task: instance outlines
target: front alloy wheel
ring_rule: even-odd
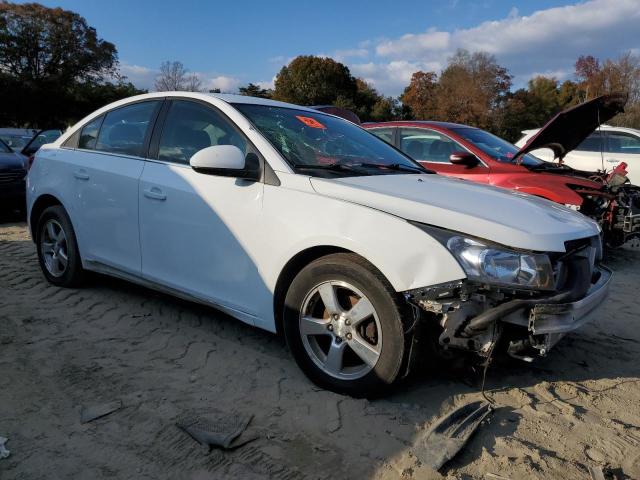
[[[408,313],[403,301],[380,272],[363,258],[351,253],[339,253],[323,257],[312,262],[300,271],[292,282],[286,295],[283,314],[283,326],[287,343],[298,365],[313,382],[322,387],[337,392],[359,397],[375,395],[388,388],[398,377],[404,360],[405,350],[405,339],[403,331],[403,316]]]
[[[316,286],[306,297],[301,310],[299,331],[306,351],[315,364],[327,374],[335,378],[347,380],[361,378],[371,371],[378,362],[382,348],[382,330],[378,316],[370,300],[354,286],[344,281],[329,281]]]

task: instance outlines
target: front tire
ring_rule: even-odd
[[[36,244],[40,266],[46,279],[54,285],[64,287],[72,287],[80,285],[84,277],[84,272],[74,230],[70,220],[64,208],[58,204],[44,210],[37,222],[36,235]]]
[[[283,315],[285,336],[290,349],[298,365],[315,384],[328,390],[357,397],[374,396],[389,388],[399,376],[405,356],[405,340],[403,331],[403,317],[406,313],[401,300],[388,282],[377,269],[357,255],[341,253],[323,257],[307,265],[293,280],[286,296]]]

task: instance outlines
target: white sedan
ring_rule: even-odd
[[[605,170],[610,171],[623,161],[627,164],[627,176],[632,184],[640,186],[640,130],[630,128],[602,125],[598,130],[594,132],[572,151],[568,152],[564,158],[563,162],[575,169],[589,171]],[[545,161],[554,162],[554,152],[550,149],[540,149],[530,152],[535,156]],[[523,147],[530,138],[537,133],[539,129],[522,131],[523,137],[515,144],[519,147]]]
[[[28,217],[44,277],[56,286],[80,286],[86,270],[104,273],[219,308],[240,320],[273,332],[282,331],[301,370],[320,386],[354,395],[369,395],[388,386],[407,372],[420,335],[432,335],[436,346],[489,355],[508,322],[516,333],[508,347],[513,355],[543,354],[565,333],[578,327],[605,297],[611,273],[598,265],[601,251],[598,225],[586,217],[543,199],[434,175],[388,144],[346,120],[303,107],[252,97],[163,92],[143,95],[116,102],[90,114],[53,143],[39,149],[28,177]]]

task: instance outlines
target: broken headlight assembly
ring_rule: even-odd
[[[432,236],[445,246],[454,256],[465,272],[469,280],[481,283],[520,289],[549,290],[555,290],[554,272],[549,256],[545,254],[517,251],[501,245],[467,236],[457,232],[453,232],[423,224],[411,222],[416,226]]]

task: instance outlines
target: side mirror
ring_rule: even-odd
[[[260,180],[260,163],[257,155],[250,153],[245,157],[241,150],[237,147],[233,145],[215,145],[203,149],[195,153],[190,160],[190,165],[196,172],[204,174],[231,177],[241,178],[254,181]]]
[[[478,158],[473,154],[469,152],[463,151],[457,151],[450,154],[449,160],[452,164],[457,165],[465,166],[469,168],[475,167],[480,163]]]

